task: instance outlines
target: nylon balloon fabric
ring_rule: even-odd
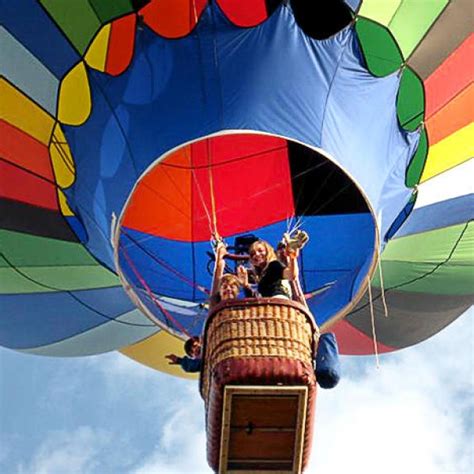
[[[200,332],[206,318],[212,267],[211,234],[217,230],[232,246],[243,236],[254,235],[276,245],[283,233],[296,227],[308,231],[311,240],[301,253],[301,280],[311,309],[320,327],[334,327],[343,353],[373,352],[370,306],[365,293],[372,280],[379,352],[389,351],[415,344],[442,329],[472,304],[472,189],[459,183],[472,166],[472,125],[468,109],[472,101],[472,74],[465,59],[472,51],[473,37],[469,27],[466,2],[439,2],[436,7],[401,1],[398,9],[372,1],[334,2],[324,24],[309,21],[315,13],[302,2],[255,1],[121,1],[108,4],[83,0],[66,7],[58,2],[2,2],[0,95],[2,99],[0,178],[0,343],[6,347],[35,354],[73,356],[117,350],[159,370],[172,370],[163,361],[164,353],[180,351],[181,338]],[[383,316],[381,286],[385,286],[389,317]],[[381,252],[382,281],[376,264]]]

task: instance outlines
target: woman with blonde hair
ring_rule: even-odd
[[[277,257],[273,247],[267,242],[263,240],[257,240],[249,247],[249,256],[251,267],[250,275],[258,286],[258,291],[261,297],[282,297],[291,299],[292,295],[288,282],[297,281],[299,276],[297,260],[299,253],[299,249],[295,249],[288,246],[283,250],[286,257],[287,265],[283,264]],[[243,281],[244,286],[247,286],[248,281]]]

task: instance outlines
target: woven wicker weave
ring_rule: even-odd
[[[210,379],[214,367],[222,361],[231,358],[243,358],[278,357],[300,361],[312,365],[312,355],[318,333],[311,318],[301,306],[285,300],[254,300],[253,304],[244,304],[237,302],[232,305],[226,305],[212,315],[206,328],[205,343],[205,360],[201,383],[203,398],[207,401]]]

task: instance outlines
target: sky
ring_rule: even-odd
[[[171,377],[140,365],[117,352],[91,357],[66,359],[32,356],[0,348],[0,473],[5,474],[157,474],[210,473],[205,456],[204,407],[199,395],[197,382]],[[474,428],[473,424],[474,362],[474,313],[472,309],[439,334],[413,348],[381,356],[379,370],[373,357],[342,357],[343,379],[335,389],[318,392],[314,441],[308,473],[393,473],[474,473]]]

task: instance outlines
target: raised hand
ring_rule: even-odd
[[[237,266],[237,276],[239,280],[244,288],[249,286],[248,272],[246,268],[242,265]]]
[[[169,354],[164,357],[170,361],[169,364],[172,365],[178,365],[179,363],[179,357],[174,354]]]

